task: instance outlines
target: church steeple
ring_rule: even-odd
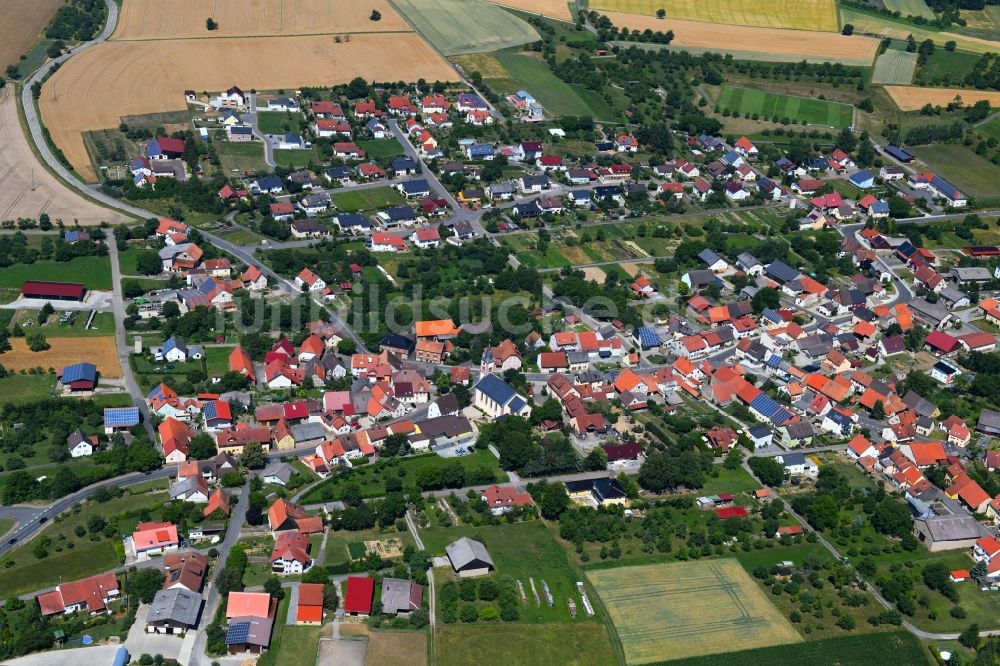
[[[495,369],[495,363],[491,345],[488,344],[484,349],[481,361],[481,367],[480,369],[482,374],[492,374]]]

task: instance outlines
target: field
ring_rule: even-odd
[[[184,89],[215,91],[227,88],[236,80],[246,89],[266,90],[345,83],[357,76],[373,81],[457,80],[457,75],[453,68],[415,33],[387,34],[357,34],[338,44],[332,35],[176,40],[164,39],[147,42],[115,41],[97,45],[68,60],[43,87],[40,105],[43,120],[71,164],[86,180],[96,179],[80,132],[117,126],[121,115],[136,115],[185,109]],[[205,62],[226,62],[226,67],[204,67]]]
[[[961,10],[960,15],[966,22],[965,26],[955,28],[956,32],[986,39],[995,40],[1000,40],[1000,6],[988,5],[982,10]]]
[[[602,103],[602,108],[597,108],[584,99],[583,88],[570,85],[555,76],[543,60],[536,56],[504,51],[494,54],[495,58],[507,72],[510,78],[490,78],[489,83],[499,92],[506,94],[523,88],[531,92],[550,115],[557,116],[563,115],[590,116],[598,120],[619,121],[615,112]]]
[[[572,16],[569,7],[570,3],[563,0],[490,0],[492,3],[535,14],[541,14],[545,16],[567,21],[571,20]]]
[[[20,56],[28,50],[40,35],[58,8],[63,4],[61,0],[11,0],[3,2],[4,20],[0,25],[0,70],[11,64],[18,64]]]
[[[353,212],[378,209],[400,204],[404,201],[403,197],[396,188],[386,187],[375,188],[342,192],[334,192],[331,198],[339,211],[348,212]]]
[[[368,647],[364,666],[393,666],[404,663],[413,666],[427,666],[427,634],[423,632],[399,632],[377,631],[369,634]]]
[[[5,403],[22,404],[51,396],[56,383],[55,375],[12,375],[0,379],[0,395]],[[0,356],[0,364],[6,364],[5,356]]]
[[[839,28],[836,0],[780,0],[776,3],[765,0],[734,0],[730,3],[723,0],[591,0],[588,8],[602,12],[607,11],[654,16],[659,9],[666,10],[666,20],[661,20],[661,30],[672,29],[673,19],[678,19],[734,25],[836,32]]]
[[[391,7],[386,0],[213,0],[209,5],[202,0],[125,0],[112,40],[151,40],[167,38],[201,38],[255,36],[286,36],[343,33],[409,31],[407,24]],[[207,17],[212,17],[218,24],[217,30],[209,32],[206,28]],[[382,19],[372,22],[369,17],[372,10],[380,11]]]
[[[364,150],[367,158],[374,160],[387,157],[393,157],[403,154],[403,148],[395,138],[384,139],[362,140],[357,142],[357,145]]]
[[[872,84],[885,84],[908,85],[912,82],[917,62],[917,54],[891,49],[878,57],[876,61],[872,76]]]
[[[637,664],[658,661],[665,655],[684,657],[722,652],[728,649],[750,648],[801,641],[796,631],[764,595],[739,563],[733,559],[653,565],[592,571],[587,574],[611,616],[624,647],[627,664]]]
[[[265,173],[270,170],[264,159],[264,149],[262,144],[258,141],[246,143],[238,143],[223,141],[218,141],[213,144],[220,159],[222,170],[226,176],[233,172],[243,172]]]
[[[395,4],[425,38],[446,56],[477,52],[487,52],[522,45],[539,39],[538,33],[527,23],[497,6],[481,0],[396,0]]]
[[[737,51],[745,53],[772,54],[779,57],[794,57],[798,60],[827,61],[851,65],[868,66],[873,61],[879,44],[878,40],[856,35],[848,37],[832,32],[820,32],[735,25],[714,24],[697,21],[673,20],[665,27],[664,22],[654,17],[603,11],[617,27],[627,27],[631,29],[672,30],[676,36],[670,45],[672,49],[697,49],[723,53]]]
[[[723,85],[717,105],[720,109],[743,114],[758,114],[764,118],[790,119],[794,122],[840,128],[850,126],[854,109],[848,105],[822,100],[784,95],[753,89]]]
[[[29,264],[15,264],[4,268],[0,273],[0,288],[7,287],[20,289],[26,280],[43,278],[52,281],[68,281],[84,283],[89,289],[108,290],[112,289],[110,261],[107,257],[88,256],[75,258],[67,262],[58,262],[51,260],[42,260]]]
[[[944,178],[963,191],[964,195],[978,199],[1000,197],[1000,167],[977,155],[971,149],[961,145],[949,144],[938,144],[929,146],[915,147],[913,151],[922,160],[941,173]]]
[[[96,225],[103,221],[118,224],[130,220],[126,215],[104,208],[82,197],[66,187],[41,165],[34,153],[19,123],[16,86],[8,85],[0,93],[0,221],[24,217],[37,219],[41,212],[47,213],[54,222],[61,219],[69,227],[76,221],[83,225]]]
[[[924,0],[882,0],[884,7],[890,11],[898,11],[902,17],[913,16],[919,16],[929,20],[933,20],[937,17]]]
[[[302,113],[277,112],[258,112],[257,116],[258,124],[258,129],[264,134],[272,135],[281,134],[288,132],[299,132],[302,126],[306,124],[305,117]],[[287,123],[288,129],[284,127]]]
[[[287,609],[287,601],[280,608],[276,622],[270,651],[257,662],[263,666],[267,664],[277,664],[281,666],[313,666],[316,662],[319,640],[322,629],[318,626],[289,626],[285,624],[285,620]]]
[[[971,72],[982,56],[975,54],[956,51],[950,52],[939,49],[928,57],[926,62],[920,66],[913,82],[918,85],[930,87],[943,87],[960,86]]]
[[[988,100],[992,106],[1000,106],[1000,92],[995,92],[964,89],[934,88],[924,88],[912,86],[886,86],[885,89],[900,109],[904,111],[917,111],[927,104],[945,106],[959,96],[967,107],[980,100]]]
[[[23,338],[10,338],[12,349],[1,356],[0,361],[9,370],[16,371],[38,367],[60,369],[66,365],[86,360],[96,365],[101,376],[105,378],[115,378],[122,377],[114,337],[46,337],[51,349],[40,352],[33,352],[28,349]]]
[[[848,636],[819,640],[808,641],[796,644],[753,649],[736,652],[663,662],[672,666],[754,666],[762,664],[808,664],[812,666],[840,666],[844,664],[855,666],[880,666],[890,663],[916,666],[920,664],[936,664],[928,652],[913,635],[903,630],[892,633],[880,633],[857,636]]]
[[[976,132],[985,138],[989,139],[991,138],[1000,141],[1000,118],[993,118],[993,119],[975,127]]]
[[[435,639],[435,663],[447,666],[466,666],[483,661],[484,646],[489,646],[489,661],[507,666],[582,666],[617,663],[605,629],[599,624],[572,624],[526,625],[522,624],[475,626],[439,625]]]
[[[841,20],[844,24],[850,23],[855,26],[855,35],[847,39],[852,40],[858,39],[857,35],[862,33],[901,40],[906,40],[911,33],[918,43],[926,39],[931,39],[941,48],[948,41],[956,41],[958,49],[979,54],[996,51],[996,42],[945,31],[939,32],[918,27],[910,23],[872,12],[863,11],[845,5],[840,8]]]

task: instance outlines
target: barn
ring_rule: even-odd
[[[59,379],[64,388],[67,388],[72,391],[91,391],[97,386],[97,369],[95,365],[87,362],[81,362],[66,366],[58,374]]]
[[[25,281],[22,287],[21,294],[24,298],[71,301],[82,301],[86,293],[86,288],[84,284],[75,283],[40,281]]]
[[[494,564],[485,547],[481,542],[463,537],[446,546],[446,554],[455,572],[461,577],[470,577],[488,575],[494,568]]]
[[[349,615],[357,616],[360,615],[365,616],[370,615],[374,593],[374,579],[360,576],[348,576],[346,584],[346,591],[343,606],[343,611]]]

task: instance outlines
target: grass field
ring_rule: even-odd
[[[277,111],[263,111],[257,113],[258,127],[261,132],[265,134],[283,134],[286,132],[299,132],[301,128],[307,123],[304,115],[300,113],[285,112]],[[284,129],[287,124],[288,129]]]
[[[106,257],[87,256],[77,257],[67,262],[58,262],[51,260],[42,260],[29,264],[14,264],[0,269],[0,287],[12,287],[20,289],[26,280],[41,279],[52,281],[69,281],[83,284],[89,289],[108,290],[112,288],[110,259]]]
[[[891,49],[878,57],[872,75],[872,84],[888,84],[907,85],[912,82],[917,62],[917,54]]]
[[[393,666],[404,663],[410,666],[427,666],[427,634],[423,632],[409,631],[404,632],[392,631],[376,631],[370,633],[365,661],[365,666]]]
[[[225,141],[216,141],[214,145],[220,160],[223,173],[228,176],[232,172],[243,173],[265,173],[270,170],[264,159],[264,146],[259,142],[238,143]]]
[[[753,580],[735,559],[702,561],[591,571],[587,574],[609,612],[624,647],[627,664],[638,664],[659,661],[663,655],[686,657],[722,652],[728,649],[750,648],[797,642],[801,637],[764,595]]]
[[[938,48],[917,71],[914,83],[924,86],[960,86],[982,56],[975,54],[956,51],[948,52]]]
[[[784,645],[660,662],[670,666],[753,666],[773,664],[807,664],[811,666],[882,666],[886,664],[906,664],[910,666],[925,664],[936,664],[929,652],[913,635],[904,631],[889,633],[878,633],[859,636],[848,636],[803,642],[792,645]]]
[[[912,16],[918,16],[929,20],[933,20],[937,17],[924,0],[882,0],[882,3],[887,10],[895,12],[898,11],[903,17]]]
[[[966,196],[983,199],[1000,197],[1000,167],[977,155],[970,148],[955,144],[938,144],[926,146],[915,147],[913,152],[922,160],[941,173],[944,178],[962,190]]]
[[[331,198],[339,211],[346,212],[352,212],[373,210],[401,204],[405,201],[403,197],[396,188],[386,187],[341,192],[334,191]]]
[[[60,322],[60,313],[52,314],[45,326],[38,327],[37,323],[38,310],[19,310],[18,322],[32,321],[35,328],[50,337],[97,337],[113,335],[115,328],[113,313],[107,312],[101,312],[96,314],[91,322],[91,328],[84,328],[90,315],[85,311],[77,312],[71,322],[66,324]]]
[[[51,367],[57,371],[66,365],[86,360],[96,365],[101,376],[105,378],[117,378],[122,376],[117,353],[115,338],[111,336],[97,337],[46,337],[50,348],[44,351],[33,352],[28,349],[23,338],[14,338],[10,340],[13,349],[0,356],[0,361],[8,370],[17,371],[39,367],[46,369]]]
[[[919,27],[905,21],[874,12],[866,11],[845,5],[840,7],[841,22],[845,24],[849,23],[855,26],[855,35],[848,39],[856,39],[859,33],[869,34],[901,40],[906,40],[911,33],[918,43],[926,39],[932,39],[938,47],[943,47],[947,41],[956,41],[958,49],[979,54],[996,51],[996,43],[990,40],[944,31],[938,31]]]
[[[390,138],[386,139],[379,139],[358,141],[357,145],[365,151],[366,158],[376,160],[381,158],[392,157],[403,154],[403,148],[395,138]]]
[[[279,165],[290,167],[304,167],[308,165],[311,160],[317,162],[318,154],[315,149],[274,150],[272,154],[275,162]]]
[[[571,624],[527,625],[523,624],[482,626],[439,626],[435,640],[435,663],[447,666],[464,666],[483,662],[484,646],[488,646],[489,662],[513,666],[589,666],[597,664],[605,665],[617,663],[605,629],[602,625],[575,623]]]
[[[1000,116],[976,127],[975,131],[983,137],[987,139],[991,138],[1000,141]]]
[[[481,0],[396,0],[395,5],[426,39],[446,56],[478,52],[488,52],[521,45],[539,39],[538,33],[527,23],[497,6]]]
[[[322,630],[320,626],[289,626],[285,624],[285,617],[284,613],[287,609],[287,601],[282,606],[276,619],[271,650],[257,662],[263,666],[269,663],[282,666],[313,666],[316,662],[319,639]]]
[[[728,2],[721,0],[590,0],[588,9],[654,16],[661,9],[667,11],[662,30],[671,29],[670,23],[672,19],[678,19],[734,25],[836,32],[839,28],[836,0],[780,0],[774,3],[763,0],[735,0]]]
[[[852,119],[852,106],[818,99],[810,99],[772,93],[754,89],[736,87],[723,84],[717,106],[721,109],[742,114],[757,114],[766,119],[782,119],[787,118],[794,122],[840,128],[850,126]]]
[[[0,394],[4,403],[19,404],[26,403],[51,396],[57,380],[54,375],[43,374],[45,375],[10,375],[0,380]],[[0,356],[0,363],[5,365],[6,361],[4,356]]]
[[[365,541],[370,541],[392,539],[399,539],[404,546],[415,544],[412,535],[408,532],[398,532],[393,528],[378,529],[374,528],[368,530],[354,531],[330,531],[327,537],[327,544],[324,566],[335,566],[347,564],[354,559],[359,559],[364,556],[366,551],[360,553],[360,557],[354,557],[350,550],[352,544],[359,544],[363,547]]]
[[[619,121],[618,114],[609,116],[607,107],[594,109],[579,91],[583,89],[569,85],[554,75],[545,62],[539,57],[506,51],[494,54],[496,59],[509,74],[510,79],[498,78],[489,80],[490,84],[499,92],[507,94],[523,88],[532,93],[550,115],[557,116],[565,115],[582,116],[590,116],[598,120]]]

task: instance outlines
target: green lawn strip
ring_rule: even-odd
[[[1000,142],[1000,117],[996,117],[981,125],[975,127],[974,131],[984,138],[987,139],[994,139]]]
[[[555,76],[545,61],[538,57],[507,51],[495,53],[496,58],[511,75],[517,85],[510,90],[501,87],[504,80],[490,80],[491,85],[497,84],[496,89],[507,94],[512,93],[521,88],[525,89],[533,95],[549,114],[556,116],[568,115],[581,116],[591,116],[598,120],[615,120],[615,118],[603,118],[577,92],[573,87]]]
[[[35,375],[28,374],[24,375],[11,375],[0,379],[0,395],[4,403],[21,404],[31,402],[51,396],[56,384],[56,379],[54,375]],[[0,365],[3,361],[2,356],[0,356]]]
[[[234,172],[266,172],[270,170],[264,159],[264,146],[260,141],[246,142],[237,142],[217,141],[213,143],[219,157],[222,170],[226,176]]]
[[[115,330],[114,314],[109,312],[100,312],[95,314],[90,328],[85,328],[89,317],[89,311],[81,311],[75,313],[71,323],[65,324],[60,322],[60,313],[54,314],[45,326],[38,328],[49,337],[97,337],[113,335]]]
[[[901,16],[919,16],[928,20],[933,20],[937,17],[924,0],[882,0],[885,8],[893,12],[899,12]]]
[[[285,596],[279,603],[274,620],[269,648],[257,661],[258,666],[284,666],[285,662],[277,658],[282,652],[284,640],[284,633],[287,627],[286,621],[287,617],[288,607],[290,603],[290,591],[285,589]]]
[[[322,628],[318,626],[283,626],[280,645],[278,650],[272,650],[275,654],[273,663],[282,666],[313,666],[316,662],[319,641]],[[268,664],[261,659],[258,663]]]
[[[794,122],[840,128],[849,126],[852,116],[852,106],[823,100],[797,97],[748,88],[741,88],[724,84],[721,89],[718,108],[741,114],[757,114],[765,119],[777,118],[782,119],[786,118]]]
[[[919,65],[913,80],[914,84],[918,85],[940,87],[961,86],[974,67],[981,59],[981,55],[959,51],[946,51],[942,49],[938,49],[929,56],[923,65]]]
[[[257,123],[259,131],[264,134],[275,135],[283,134],[287,132],[291,132],[298,133],[302,127],[307,123],[304,115],[300,113],[296,113],[279,111],[259,111],[257,114]]]
[[[812,666],[838,666],[844,664],[855,666],[883,666],[887,664],[899,664],[918,665],[935,663],[928,650],[910,633],[903,631],[888,633],[877,633],[855,636],[848,636],[756,649],[648,664],[647,666],[754,666],[772,664],[808,664]]]
[[[388,138],[386,139],[363,140],[357,142],[357,145],[364,150],[367,159],[377,159],[397,156],[403,154],[403,148],[395,138]]]
[[[511,664],[530,664],[534,666],[582,666],[590,664],[613,664],[617,662],[604,627],[591,623],[585,623],[536,625],[503,623],[486,625],[437,625],[435,653],[439,664],[447,666],[465,666],[482,661],[484,646],[489,646],[489,660],[494,663]]]
[[[52,260],[40,260],[30,264],[15,264],[0,269],[0,287],[15,287],[20,289],[25,281],[41,279],[49,281],[60,281],[82,283],[89,289],[108,290],[112,288],[110,259],[106,257],[87,256],[74,258],[67,262],[59,262]]]
[[[322,161],[314,149],[297,149],[289,150],[275,149],[272,154],[275,162],[280,165],[291,167],[305,167],[310,161],[317,162]]]
[[[404,198],[395,188],[389,187],[374,188],[333,193],[331,198],[339,211],[346,212],[368,211],[398,205],[404,203]]]

